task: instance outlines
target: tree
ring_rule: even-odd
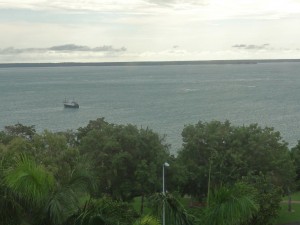
[[[291,149],[291,157],[294,163],[294,165],[296,169],[296,176],[297,188],[299,191],[300,187],[300,141],[298,141],[297,145]]]
[[[292,184],[294,176],[294,167],[286,144],[282,139],[279,132],[275,132],[273,128],[261,128],[256,124],[252,124],[248,126],[233,126],[227,120],[223,123],[218,121],[214,121],[207,123],[198,122],[196,125],[189,125],[185,127],[182,133],[183,139],[183,148],[178,155],[178,160],[182,165],[186,165],[188,178],[186,182],[182,187],[182,192],[196,196],[199,198],[207,193],[208,180],[211,179],[211,187],[217,187],[223,184],[232,184],[250,172],[257,174],[262,173],[264,174],[269,173],[273,174],[273,183],[284,188],[288,188]]]
[[[255,201],[255,189],[243,183],[237,183],[232,186],[223,186],[220,188],[213,191],[211,196],[210,205],[205,209],[204,214],[204,224],[211,225],[233,225],[244,224],[250,220],[251,218],[255,216],[258,210],[258,205]]]
[[[18,213],[14,216],[19,216],[20,218],[12,218],[9,212],[6,218],[6,210],[1,212],[1,216],[4,220],[8,222],[21,221],[26,221],[31,223],[38,218],[41,218],[38,216],[41,207],[45,202],[48,195],[54,187],[54,178],[43,168],[38,166],[32,161],[24,155],[20,155],[16,160],[15,166],[10,168],[5,169],[3,173],[3,182],[2,186],[3,190],[10,196],[6,199],[4,198],[5,203],[11,206],[14,212]],[[12,219],[12,221],[8,220]]]
[[[31,145],[30,155],[35,158],[36,162],[45,166],[47,170],[51,172],[60,183],[65,181],[69,177],[76,166],[79,159],[79,150],[75,147],[68,145],[68,143],[65,134],[53,133],[46,130],[40,134],[36,134],[33,138]]]
[[[101,119],[94,121],[90,121],[89,125],[85,128],[80,128],[79,133],[78,140],[80,140],[79,148],[82,155],[86,155],[92,159],[94,163],[94,167],[97,172],[99,179],[100,192],[111,195],[115,199],[128,201],[137,196],[143,196],[156,191],[160,186],[160,181],[156,178],[161,176],[161,166],[165,160],[169,157],[168,148],[164,145],[163,140],[160,136],[149,129],[139,129],[135,126],[131,125],[120,125],[110,124]]]
[[[27,126],[20,123],[16,123],[18,124],[7,126],[5,126],[5,133],[6,133],[11,136],[17,136],[25,138],[31,140],[36,133],[35,127],[34,125],[30,126]]]
[[[166,225],[192,225],[194,220],[193,216],[188,213],[181,203],[176,197],[169,193],[164,194],[160,193],[155,193],[149,198],[150,206],[152,210],[152,214],[158,218],[161,218],[163,207],[164,204],[165,206],[165,213]]]
[[[255,224],[256,225],[269,225],[274,224],[275,220],[278,216],[281,207],[280,204],[282,197],[283,191],[281,187],[279,187],[273,183],[273,174],[265,174],[261,173],[257,174],[252,174],[250,173],[241,180],[252,187],[256,190],[255,195],[255,200],[259,206],[258,211],[251,219],[247,224],[251,225]]]
[[[75,169],[64,186],[57,183],[53,175],[40,165],[38,165],[24,154],[16,158],[15,164],[7,168],[2,166],[1,171],[1,177],[3,180],[0,185],[0,192],[5,194],[0,196],[1,200],[0,207],[5,210],[1,210],[0,215],[1,221],[13,225],[22,223],[56,225],[63,224],[69,218],[76,213],[80,205],[79,198],[86,194],[89,189],[88,187],[93,187],[93,179],[85,174],[81,167],[79,171]]]
[[[104,197],[100,199],[91,199],[86,202],[83,207],[80,208],[77,213],[72,216],[67,222],[66,225],[132,225],[138,216],[130,204],[123,202],[115,201],[108,197]]]

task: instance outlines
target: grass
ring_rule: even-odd
[[[292,196],[292,200],[296,201],[300,201],[300,192],[295,192],[297,193],[293,193]],[[287,201],[288,200],[288,196],[285,196],[283,200]]]
[[[282,207],[277,220],[276,224],[280,225],[283,224],[287,224],[293,222],[300,222],[300,204],[292,204],[292,212],[289,212],[288,209],[288,205],[286,203],[282,203]]]
[[[281,203],[281,210],[279,214],[279,216],[276,223],[277,224],[279,225],[286,224],[293,222],[300,222],[300,203],[292,203],[292,212],[289,212],[288,209],[288,205],[286,202],[282,202],[284,203]],[[300,201],[300,192],[298,192],[293,194],[292,195],[292,201]],[[286,197],[283,198],[283,201],[287,201],[288,199],[287,195]]]
[[[141,197],[135,197],[133,200],[132,204],[134,208],[136,211],[136,212],[140,213],[141,203]],[[149,207],[146,206],[148,205],[147,198],[145,198],[144,203],[144,210],[143,214],[145,215],[150,214],[151,211]]]

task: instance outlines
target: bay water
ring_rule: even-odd
[[[292,147],[300,140],[300,63],[294,62],[241,64],[180,65],[118,66],[23,67],[5,68],[0,68],[0,129],[4,130],[4,126],[19,123],[26,125],[33,125],[40,132],[46,129],[52,131],[63,131],[69,129],[75,130],[82,126],[86,126],[90,120],[103,117],[110,123],[121,124],[126,124],[130,123],[144,128],[148,127],[162,135],[166,135],[166,142],[171,144],[171,150],[174,154],[182,146],[181,133],[186,124],[196,124],[199,120],[204,121],[218,120],[223,121],[228,120],[235,125],[257,123],[262,127],[267,126],[274,127]],[[62,102],[65,98],[78,100],[80,109],[65,109]]]

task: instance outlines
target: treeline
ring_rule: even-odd
[[[20,124],[7,126],[0,133],[0,225],[35,224],[56,225],[131,224],[160,224],[163,204],[166,208],[166,225],[185,224],[249,224],[266,225],[274,223],[279,211],[282,196],[300,188],[298,184],[300,177],[300,144],[290,150],[279,133],[272,128],[263,128],[254,123],[248,126],[234,126],[228,121],[222,122],[214,121],[185,126],[182,132],[183,146],[176,156],[170,154],[169,149],[170,145],[165,142],[164,138],[149,128],[138,128],[132,124],[120,125],[109,123],[102,118],[91,121],[87,126],[79,128],[75,131],[69,131],[55,133],[47,131],[38,134],[34,127]],[[162,194],[162,171],[165,161],[171,165],[165,168],[167,194]],[[190,207],[182,207],[181,198],[189,196]],[[133,208],[133,200],[137,198],[141,201],[139,211]]]

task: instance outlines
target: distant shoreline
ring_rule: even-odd
[[[216,65],[221,64],[219,65],[228,64],[249,64],[268,63],[272,63],[295,62],[300,62],[300,59],[266,59],[264,60],[214,60],[192,61],[154,61],[132,62],[72,62],[50,63],[0,63],[0,68],[4,68],[27,67],[62,67],[85,66],[146,66],[167,65],[199,65],[212,64]]]

